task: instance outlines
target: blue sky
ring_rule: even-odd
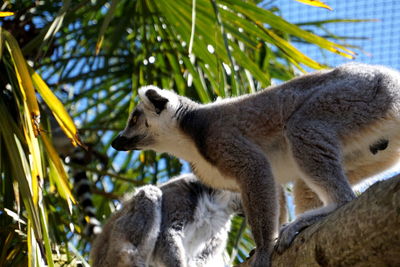
[[[366,37],[369,39],[361,40],[348,40],[347,43],[362,47],[362,51],[355,50],[358,54],[356,61],[372,64],[379,64],[388,66],[400,70],[400,0],[325,0],[323,1],[332,7],[333,11],[325,9],[308,6],[292,0],[276,0],[272,3],[279,8],[283,17],[290,22],[296,23],[301,22],[337,19],[373,19],[378,20],[373,22],[349,23],[336,23],[328,25],[327,28],[330,32],[339,36],[345,36]],[[318,61],[334,66],[350,61],[339,56],[326,52],[323,54],[315,47],[300,45],[298,48]]]

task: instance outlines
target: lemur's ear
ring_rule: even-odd
[[[152,89],[148,89],[145,94],[145,95],[155,108],[156,113],[159,114],[164,110],[166,105],[169,100],[166,98],[160,95],[156,90]]]

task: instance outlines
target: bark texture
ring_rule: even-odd
[[[356,199],[342,207],[324,219],[301,232],[296,238],[289,249],[281,255],[274,253],[272,259],[272,266],[375,266],[400,266],[400,174],[396,177],[376,183]]]
[[[281,255],[274,252],[272,256],[272,267],[280,267],[347,266],[373,267],[388,266],[400,266],[400,174],[390,179],[376,183],[353,201],[340,208],[319,222],[307,228],[298,235],[290,247]],[[238,266],[246,266],[245,262]]]

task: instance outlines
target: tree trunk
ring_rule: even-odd
[[[272,256],[272,266],[287,267],[340,266],[360,266],[365,267],[400,266],[400,174],[393,178],[376,183],[356,199],[340,208],[319,222],[307,228],[297,236],[290,247],[281,255],[274,252]],[[238,266],[246,266],[245,262]]]

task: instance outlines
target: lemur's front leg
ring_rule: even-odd
[[[215,159],[222,173],[226,173],[235,179],[240,189],[243,205],[248,222],[251,228],[254,240],[256,244],[256,251],[250,260],[250,266],[256,267],[261,266],[270,266],[270,256],[273,248],[274,236],[278,226],[278,202],[276,186],[274,181],[269,163],[262,151],[258,146],[239,136],[233,138],[228,138],[230,142],[222,143],[221,137],[214,150],[219,152],[219,157]]]

